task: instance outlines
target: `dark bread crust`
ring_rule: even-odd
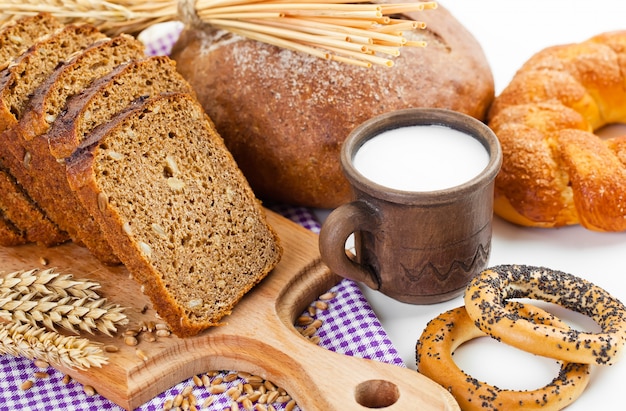
[[[24,244],[28,242],[25,236],[10,220],[6,219],[1,210],[0,211],[0,246],[15,246]]]
[[[0,209],[0,213],[5,221],[7,229],[0,234],[0,242],[4,245],[13,245],[22,244],[25,242],[33,242],[45,246],[54,246],[65,242],[69,240],[68,235],[60,230],[53,222],[48,219],[45,215],[31,199],[21,189],[11,174],[0,166]],[[15,243],[15,236],[18,232],[23,242]]]
[[[394,67],[366,69],[346,64],[331,62],[215,31],[184,30],[172,53],[180,71],[193,86],[206,112],[211,117],[259,198],[316,207],[332,208],[350,199],[349,187],[340,169],[339,152],[343,141],[355,126],[376,115],[396,109],[411,107],[435,107],[456,110],[482,120],[494,96],[494,85],[491,71],[480,45],[456,19],[441,6],[437,9],[411,14],[412,18],[427,22],[427,29],[415,34],[428,43],[426,48],[403,47]]]

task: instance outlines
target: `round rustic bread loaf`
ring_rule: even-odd
[[[482,120],[494,96],[493,76],[482,49],[473,36],[446,10],[439,5],[438,9],[409,14],[410,18],[428,23],[426,29],[411,34],[415,40],[426,40],[427,48],[405,47],[394,61],[394,67],[363,68],[343,63],[331,62],[314,57],[250,40],[208,27],[201,29],[185,28],[172,52],[180,72],[193,86],[202,104],[258,196],[263,199],[313,207],[331,208],[350,200],[350,190],[340,168],[339,154],[342,143],[353,128],[369,118],[392,110],[410,107],[436,107],[459,111]]]

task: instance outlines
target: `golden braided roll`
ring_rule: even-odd
[[[496,180],[494,209],[496,214],[507,220],[524,226],[551,227],[578,224],[595,231],[626,231],[626,136],[603,139],[593,133],[609,123],[626,123],[626,31],[599,34],[583,42],[549,47],[532,56],[518,71],[511,82],[495,100],[488,115],[488,124],[499,138],[503,152],[503,163],[501,171]]]

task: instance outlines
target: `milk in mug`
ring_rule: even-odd
[[[441,190],[461,185],[479,175],[489,163],[489,153],[480,141],[463,132],[446,126],[436,125],[416,125],[387,130],[369,139],[358,150],[353,159],[353,165],[363,176],[380,185],[403,191],[423,192]]]

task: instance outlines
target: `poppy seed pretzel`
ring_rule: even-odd
[[[467,288],[464,299],[467,312],[478,328],[496,339],[523,350],[539,355],[570,362],[605,365],[612,365],[617,361],[626,341],[626,307],[617,299],[601,288],[588,281],[570,274],[548,268],[518,265],[503,265],[490,268],[473,278]],[[515,298],[527,298],[547,301],[588,316],[595,320],[601,328],[601,332],[594,333],[537,324],[520,317],[506,308],[505,301]]]
[[[473,339],[486,336],[486,334],[476,327],[463,306],[443,313],[429,322],[416,345],[417,368],[420,373],[432,379],[449,390],[464,411],[501,410],[519,409],[551,411],[561,410],[574,401],[582,394],[590,379],[589,365],[562,361],[559,373],[548,385],[535,390],[522,391],[501,389],[478,380],[463,372],[453,360],[452,355],[457,348],[464,343]],[[507,301],[507,309],[521,318],[527,318],[537,324],[544,324],[556,327],[568,328],[567,324],[546,311],[528,304]]]

